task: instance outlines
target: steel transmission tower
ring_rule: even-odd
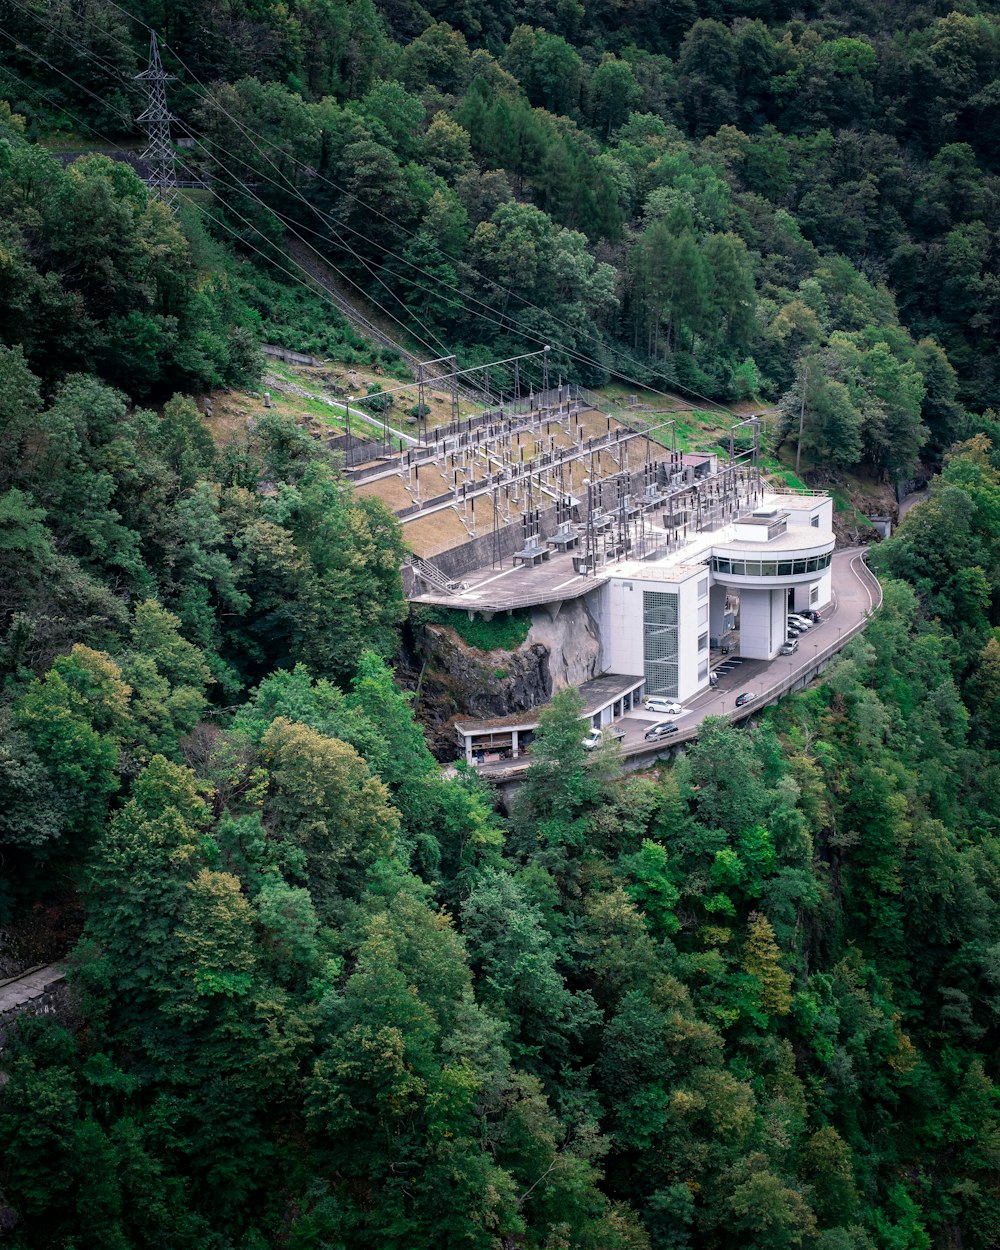
[[[137,120],[145,124],[149,142],[142,158],[148,165],[146,183],[171,207],[175,202],[177,186],[175,159],[170,132],[171,115],[167,106],[166,83],[176,77],[164,70],[160,58],[155,30],[151,32],[148,70],[135,76],[136,80],[146,83],[148,106]]]

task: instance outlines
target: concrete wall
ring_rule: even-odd
[[[769,658],[774,656],[787,639],[787,592],[784,588],[770,592],[771,600],[771,650]]]
[[[452,580],[460,580],[464,574],[491,564],[498,549],[500,558],[509,563],[509,557],[523,548],[523,535],[522,522],[518,520],[498,529],[496,543],[492,528],[465,543],[432,557],[432,561]],[[555,504],[540,512],[539,526],[543,539],[551,536],[557,529],[556,508]],[[630,474],[630,483],[633,494],[641,493],[643,486],[643,469]],[[580,502],[577,512],[581,524],[586,520],[587,507],[585,498]],[[405,541],[407,527],[403,525],[403,536]]]
[[[604,645],[603,661],[606,671],[641,677],[644,673],[643,630],[643,591],[648,590],[675,590],[675,586],[623,578],[612,578],[602,587],[602,609],[600,623]]]
[[[806,584],[794,587],[793,606],[791,610],[798,611],[809,609],[820,610],[829,605],[832,597],[832,568],[824,571],[817,580]],[[819,590],[815,601],[812,600],[812,591],[815,587]]]
[[[769,659],[777,648],[772,646],[773,628],[773,612],[772,599],[774,592],[766,589],[742,589],[740,593],[740,654],[752,658]],[[785,591],[783,587],[778,593],[780,604],[784,604]]]
[[[812,508],[788,508],[787,524],[789,529],[804,527],[811,529],[817,529],[822,534],[829,535],[833,528],[833,499],[829,496],[814,496]],[[818,519],[818,526],[812,526],[813,519]]]
[[[265,355],[280,359],[284,362],[315,367],[323,363],[315,357],[270,344],[261,344],[261,351]]]
[[[704,677],[698,678],[700,663],[708,660],[709,648],[699,651],[698,642],[700,636],[709,634],[710,628],[708,617],[709,595],[707,586],[705,596],[698,593],[700,583],[710,579],[706,568],[698,571],[677,586],[680,593],[679,610],[679,649],[678,699],[683,702],[708,685],[707,670]]]
[[[615,577],[606,582],[599,619],[604,644],[602,660],[607,671],[643,677],[645,670],[643,618],[643,597],[645,592],[677,594],[678,600],[677,653],[678,674],[677,699],[683,702],[707,685],[707,674],[699,678],[700,661],[707,661],[709,651],[698,652],[698,638],[710,630],[708,619],[703,624],[700,619],[709,606],[709,587],[703,595],[698,594],[700,584],[708,579],[707,569],[696,569],[682,581],[655,580]]]

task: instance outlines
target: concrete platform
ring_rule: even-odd
[[[512,565],[509,559],[505,563],[507,567],[479,569],[462,577],[464,589],[454,595],[436,591],[411,596],[411,602],[431,604],[461,610],[494,612],[578,598],[601,584],[597,577],[578,575],[573,568],[573,552],[560,553],[553,551],[548,561],[534,566]]]
[[[779,656],[770,661],[746,659],[733,671],[720,677],[718,687],[703,690],[686,704],[681,716],[666,717],[637,710],[616,723],[625,733],[621,748],[627,770],[644,767],[658,759],[670,756],[676,748],[695,739],[702,721],[711,716],[724,717],[734,722],[744,721],[784,695],[808,685],[854,636],[861,632],[883,599],[880,585],[863,560],[866,547],[842,549],[834,553],[832,571],[834,602],[823,610],[823,619],[800,638],[798,651],[790,656]],[[516,781],[531,764],[530,754],[512,764],[486,766],[478,770],[499,784]],[[648,742],[643,738],[652,720],[669,720],[678,725],[679,733],[659,742]],[[735,699],[745,692],[755,696],[749,703],[737,709]]]

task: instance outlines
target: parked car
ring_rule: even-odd
[[[799,644],[797,639],[789,639],[779,648],[779,653],[784,656],[792,655],[798,650]]]
[[[648,729],[644,736],[646,740],[654,740],[666,737],[679,732],[679,728],[675,723],[667,722],[659,722]]]
[[[805,632],[806,632],[802,627],[791,622],[789,622],[786,627],[786,638],[796,638]]]
[[[647,711],[664,714],[675,715],[681,714],[684,710],[682,705],[672,699],[656,696],[649,696],[644,701],[644,706]]]
[[[620,741],[624,739],[625,735],[624,731],[613,725],[609,725],[602,728],[592,728],[583,739],[583,745],[586,750],[592,750],[607,741]]]
[[[820,613],[813,609],[803,609],[796,615],[804,616],[813,623],[819,623],[821,619]]]
[[[800,614],[794,613],[788,615],[787,619],[789,623],[793,623],[799,626],[803,629],[810,629],[813,623],[807,618]]]
[[[737,697],[735,704],[738,707],[743,706],[754,700],[755,696],[752,692],[745,692]]]

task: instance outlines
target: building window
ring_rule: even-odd
[[[706,577],[699,581],[697,591],[698,597],[702,598],[708,595],[709,585],[709,579]]]
[[[698,637],[698,652],[700,653],[708,650],[709,644],[709,636],[707,630]]]
[[[647,592],[643,593],[643,632],[645,689],[648,695],[663,694],[676,697],[678,686],[678,596],[676,592]]]
[[[709,610],[708,605],[706,604],[699,607],[698,614],[698,624],[701,625],[707,623]]]
[[[810,605],[814,605],[818,602],[819,594],[819,586],[814,586],[810,588]]]
[[[707,679],[708,673],[708,661],[706,660],[699,663],[698,672],[698,680],[701,681]]]
[[[819,528],[819,516],[812,516],[810,523],[812,527]]]
[[[832,559],[832,552],[819,556],[777,562],[754,560],[741,561],[712,557],[712,568],[714,572],[725,575],[757,577],[788,576],[819,572],[829,567]]]

